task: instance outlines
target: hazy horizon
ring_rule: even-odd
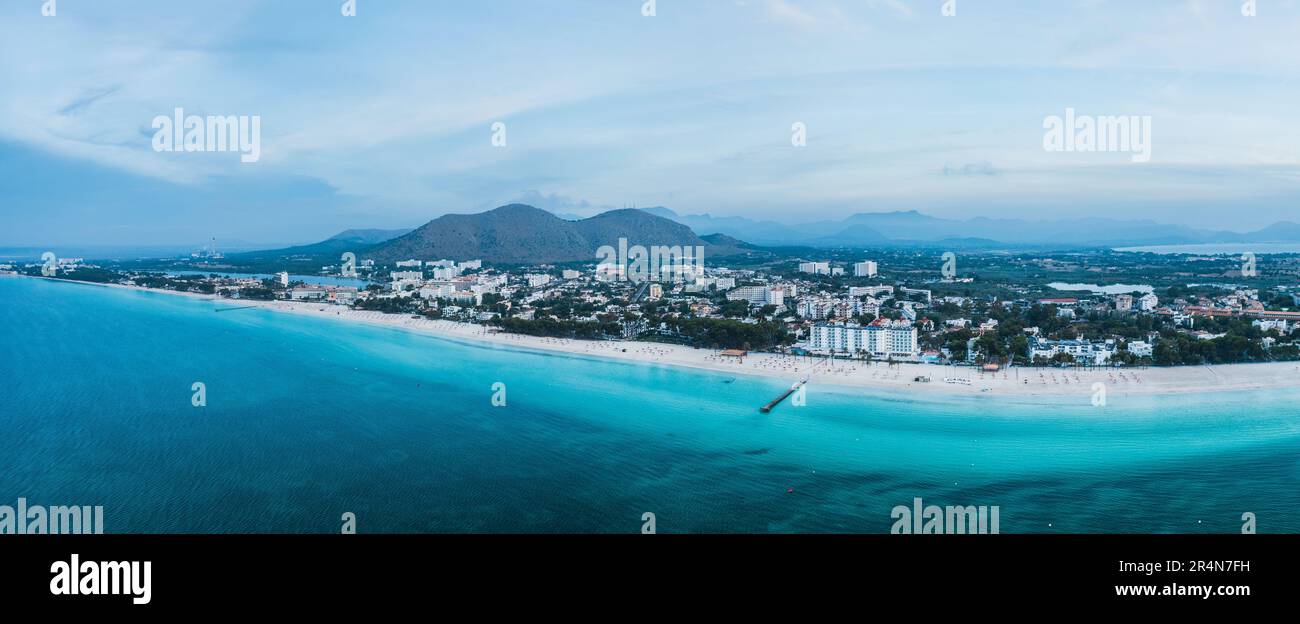
[[[350,228],[414,228],[442,214],[478,212],[516,201],[582,217],[614,208],[664,206],[676,212],[794,223],[841,219],[855,213],[911,210],[946,219],[1135,219],[1243,233],[1300,215],[1300,130],[1293,107],[1300,98],[1300,1],[1261,2],[1251,18],[1237,1],[1168,0],[1140,4],[1079,0],[1039,6],[1006,0],[955,0],[956,16],[943,16],[941,0],[737,0],[713,3],[656,2],[654,16],[643,15],[644,0],[460,4],[358,0],[356,16],[341,16],[342,0],[309,3],[248,0],[193,6],[153,0],[106,3],[59,0],[56,16],[43,17],[41,0],[0,6],[0,194],[6,223],[0,245],[168,246],[218,239],[257,245],[314,242]],[[258,116],[261,158],[247,163],[234,154],[156,151],[154,119],[179,109],[200,116]],[[1048,118],[1074,115],[1149,119],[1146,153],[1045,150]],[[505,145],[492,144],[501,123]]]

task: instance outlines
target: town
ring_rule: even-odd
[[[949,274],[936,252],[881,249],[872,260],[862,251],[827,251],[822,258],[805,258],[809,250],[800,249],[801,255],[774,253],[758,258],[737,258],[734,266],[698,263],[675,267],[658,279],[638,279],[609,258],[585,263],[491,266],[477,259],[400,260],[386,266],[364,258],[354,268],[340,264],[320,266],[319,274],[335,284],[289,274],[243,275],[213,271],[211,254],[198,254],[183,263],[188,270],[141,270],[64,258],[48,264],[0,264],[0,270],[67,279],[192,292],[233,299],[284,300],[478,324],[500,332],[594,340],[629,340],[681,344],[702,348],[785,353],[873,361],[968,365],[991,371],[1008,366],[1162,366],[1300,359],[1300,261],[1293,255],[1278,256],[1249,276],[1234,257],[1116,253],[1108,250],[1017,254],[972,252],[961,257],[965,270]],[[1150,284],[1110,287],[1050,281],[1100,275],[1146,279]]]

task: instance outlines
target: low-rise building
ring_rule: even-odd
[[[888,295],[892,296],[894,292],[894,287],[887,285],[880,285],[876,286],[861,286],[863,287],[853,286],[849,287],[849,297],[867,296],[874,297],[880,297],[883,295]]]
[[[1144,341],[1132,341],[1127,344],[1127,350],[1134,355],[1140,357],[1151,357],[1153,353],[1153,346],[1151,343]]]
[[[726,294],[727,300],[744,300],[753,305],[783,305],[785,293],[782,288],[769,286],[747,286],[734,289]]]
[[[1263,331],[1276,330],[1284,334],[1288,333],[1290,326],[1287,320],[1281,319],[1257,319],[1252,321],[1252,325],[1259,328]]]
[[[1053,359],[1058,354],[1069,354],[1076,362],[1088,364],[1099,365],[1106,363],[1113,355],[1116,349],[1114,341],[1096,342],[1081,339],[1071,340],[1048,340],[1037,338],[1031,343],[1031,358]]]

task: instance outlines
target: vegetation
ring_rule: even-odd
[[[770,350],[793,343],[794,339],[780,323],[762,321],[755,323],[748,323],[727,319],[701,318],[677,318],[665,321],[667,325],[687,340],[689,344],[700,347],[715,348],[735,348],[749,350]]]
[[[529,320],[512,317],[495,319],[493,323],[504,331],[534,336],[571,338],[578,339],[606,339],[622,337],[622,326],[614,322],[600,322],[545,319]]]

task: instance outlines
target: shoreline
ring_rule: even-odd
[[[939,394],[946,396],[995,396],[1069,398],[1090,404],[1094,394],[1093,383],[1103,383],[1108,397],[1211,393],[1282,388],[1300,388],[1300,362],[1276,362],[1147,368],[1143,369],[1110,368],[1095,370],[1025,367],[1013,367],[991,373],[975,368],[913,363],[862,362],[754,352],[739,362],[719,355],[719,350],[649,342],[624,341],[596,341],[540,337],[492,331],[483,325],[356,310],[333,304],[283,301],[232,300],[196,293],[113,284],[35,277],[53,281],[180,296],[280,312],[395,329],[463,343],[644,364],[691,368],[719,373],[766,377],[792,383],[807,377],[809,385],[831,385],[845,388],[892,391],[918,398]],[[943,382],[949,376],[967,379],[970,385]],[[930,377],[930,382],[913,381],[918,376]]]

